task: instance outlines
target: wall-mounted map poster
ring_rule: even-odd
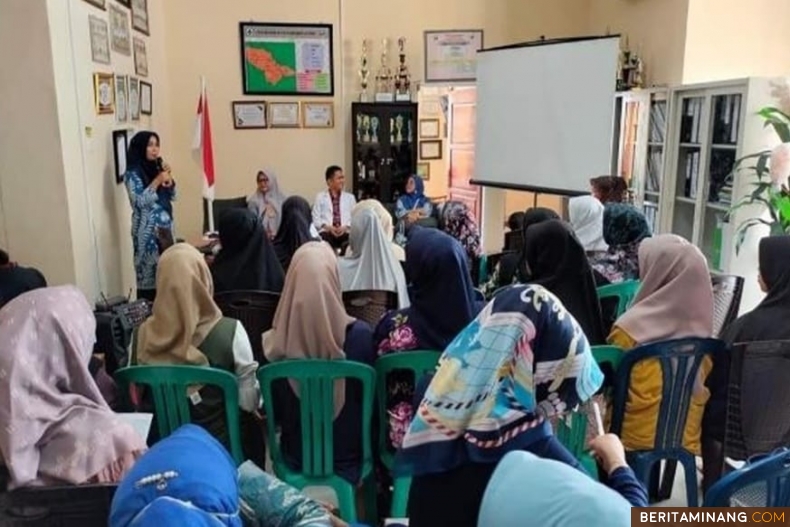
[[[332,96],[334,92],[332,24],[324,24],[249,23],[241,22],[240,29],[243,87],[243,93],[247,95],[286,95]]]

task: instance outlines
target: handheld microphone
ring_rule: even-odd
[[[157,157],[156,162],[156,167],[158,172],[160,173],[164,171],[164,163],[162,157]]]

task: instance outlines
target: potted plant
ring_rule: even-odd
[[[755,178],[750,184],[754,189],[731,207],[730,216],[736,209],[749,205],[758,205],[767,209],[771,217],[765,218],[763,214],[743,221],[736,229],[736,252],[738,252],[749,229],[758,225],[768,225],[771,235],[790,233],[790,160],[790,115],[775,107],[765,107],[757,113],[764,121],[766,127],[771,126],[782,142],[775,148],[748,155],[736,161],[732,172],[739,170],[754,174]]]

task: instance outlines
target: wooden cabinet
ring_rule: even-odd
[[[417,103],[352,103],[352,160],[353,192],[357,200],[375,198],[386,204],[394,203],[403,192],[407,179],[416,172],[418,137]]]

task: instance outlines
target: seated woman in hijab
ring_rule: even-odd
[[[593,272],[582,245],[568,225],[558,220],[550,220],[533,226],[525,231],[524,255],[530,274],[529,282],[541,285],[556,295],[566,308],[580,324],[591,345],[605,345],[606,337],[604,332],[600,305],[597,294]]]
[[[644,507],[648,505],[645,490],[635,478],[625,461],[625,453],[622,445],[616,436],[610,434],[597,438],[591,446],[610,475],[606,486],[593,480],[569,466],[551,459],[543,459],[525,451],[513,451],[503,457],[493,474],[484,494],[478,522],[479,526],[512,527],[631,527],[631,507]]]
[[[581,244],[584,248],[591,266],[595,270],[601,273],[602,262],[606,260],[608,246],[604,239],[603,228],[604,206],[597,198],[588,195],[571,198],[568,204],[569,222]]]
[[[350,360],[372,365],[375,359],[372,328],[366,322],[352,318],[346,314],[342,298],[337,258],[330,246],[323,242],[309,242],[296,250],[274,318],[272,329],[263,335],[263,348],[267,359],[272,362],[288,359],[307,359]],[[334,460],[336,473],[354,485],[359,482],[361,453],[361,388],[350,381],[343,389],[335,392]],[[275,418],[282,428],[281,443],[287,462],[297,468],[301,465],[302,449],[299,412],[293,410],[299,407],[298,395],[286,384],[277,391],[275,403]]]
[[[721,338],[730,346],[744,343],[770,341],[790,341],[790,296],[790,235],[763,237],[759,244],[759,286],[766,296],[756,308],[740,317],[723,331]],[[722,448],[724,440],[726,418],[727,390],[729,375],[729,355],[720,355],[714,358],[714,366],[706,383],[712,393],[705,409],[702,427],[703,489],[706,490],[721,477],[723,462]]]
[[[262,224],[263,230],[266,234],[268,238],[273,239],[278,231],[282,217],[282,207],[286,197],[280,190],[275,175],[271,172],[262,170],[257,173],[256,178],[257,187],[256,191],[247,198],[247,204],[248,208]]]
[[[259,219],[249,210],[235,208],[224,211],[219,220],[218,230],[221,249],[211,267],[215,293],[230,291],[249,290],[278,292],[282,290],[284,275],[281,265]]]
[[[436,229],[415,227],[412,231],[406,249],[406,271],[411,280],[410,307],[387,313],[378,324],[374,336],[379,355],[416,350],[443,350],[456,335],[474,318],[483,306],[475,297],[465,253],[459,243],[448,235]],[[390,425],[390,437],[393,447],[398,448],[412,415],[412,399],[414,391],[414,379],[394,373],[388,380],[388,402]]]
[[[640,345],[680,338],[710,338],[713,333],[713,295],[710,276],[705,258],[697,247],[680,237],[672,234],[664,234],[643,241],[639,249],[639,264],[641,285],[632,305],[616,322],[608,339],[609,343],[620,347],[626,351]],[[621,437],[626,448],[632,450],[645,450],[653,447],[656,433],[658,411],[662,395],[662,379],[660,365],[655,361],[642,361],[632,371]],[[702,364],[689,409],[684,436],[684,447],[696,455],[700,455],[700,430],[703,411],[709,394],[704,384],[711,367],[711,358],[705,358]]]
[[[3,394],[0,399],[0,464],[5,464],[10,474],[9,490],[29,486],[72,485],[118,482],[146,449],[144,438],[139,437],[131,426],[118,419],[105,402],[88,368],[95,340],[95,318],[90,305],[82,293],[73,285],[34,290],[17,297],[0,310],[0,371],[2,375]]]
[[[203,429],[194,425],[185,425],[150,449],[135,465],[119,486],[113,498],[109,521],[109,527],[215,526],[236,527],[255,525],[261,527],[348,527],[345,523],[334,517],[322,506],[291,487],[264,472],[251,462],[245,462],[237,471],[234,462],[222,445]]]
[[[291,196],[283,202],[282,213],[282,222],[273,242],[274,249],[278,259],[284,271],[287,272],[292,258],[297,249],[307,242],[320,239],[312,224],[312,213],[309,203],[300,196]]]
[[[407,181],[405,188],[405,193],[399,197],[396,203],[395,215],[398,221],[397,228],[397,235],[394,241],[403,247],[407,241],[406,232],[408,227],[415,224],[420,220],[428,218],[433,214],[433,205],[430,201],[424,194],[424,183],[421,177],[412,174]]]
[[[133,339],[133,363],[141,365],[176,365],[209,366],[234,374],[238,381],[240,407],[244,412],[241,417],[254,430],[254,419],[251,414],[258,410],[260,395],[255,375],[258,365],[254,358],[247,333],[239,321],[223,317],[213,298],[213,279],[201,253],[188,243],[178,243],[166,250],[161,257],[157,273],[157,297],[153,305],[152,314],[139,328]],[[222,394],[218,387],[206,386],[199,391],[200,403],[190,407],[194,423],[201,425],[224,444],[229,444]],[[261,454],[257,445],[244,441],[245,453],[257,460]],[[263,438],[259,433],[255,440]],[[243,434],[246,440],[250,434]]]
[[[600,262],[597,269],[611,283],[620,283],[624,281],[639,279],[638,251],[640,243],[652,234],[647,221],[643,213],[631,205],[619,203],[611,203],[605,206],[603,217],[603,232],[604,240],[609,246],[608,253],[605,259]]]
[[[392,216],[386,208],[377,199],[367,199],[358,202],[352,210],[352,222],[354,216],[358,213],[364,210],[372,210],[378,217],[385,234],[386,239],[389,241],[392,252],[396,259],[401,262],[405,261],[405,252],[402,246],[394,242],[394,236],[395,236]],[[353,248],[350,247],[351,254],[347,252],[347,256],[353,256]]]
[[[510,451],[525,450],[544,458],[554,459],[582,470],[578,462],[553,435],[548,419],[573,410],[592,396],[601,386],[603,379],[581,327],[555,296],[540,285],[515,285],[499,294],[455,337],[442,354],[437,371],[430,383],[405,436],[396,461],[396,472],[413,476],[409,498],[408,515],[412,527],[475,527],[485,488],[498,462]]]
[[[403,268],[393,255],[377,215],[369,208],[352,215],[350,234],[350,246],[353,252],[353,256],[340,258],[338,262],[342,291],[376,290],[396,292],[398,296],[398,308],[404,308],[410,305]]]
[[[480,235],[477,223],[474,217],[466,204],[459,201],[449,201],[444,204],[442,209],[440,226],[443,231],[459,241],[467,256],[468,262],[471,269],[472,265],[481,254]]]

